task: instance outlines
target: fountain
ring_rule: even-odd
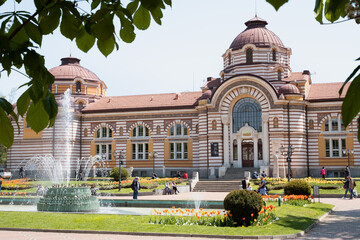
[[[36,207],[38,211],[72,212],[90,212],[97,211],[101,205],[95,195],[93,197],[89,187],[83,186],[69,186],[70,178],[70,165],[72,146],[71,142],[72,128],[72,119],[73,113],[71,109],[71,94],[69,88],[64,94],[63,105],[62,103],[64,114],[63,127],[65,135],[64,140],[64,149],[62,150],[64,157],[63,162],[57,161],[54,157],[49,155],[45,156],[36,156],[29,161],[27,165],[35,166],[42,170],[54,183],[52,187],[48,189],[44,196],[40,200]],[[93,162],[91,157],[87,165],[89,169]],[[90,170],[85,169],[85,173],[89,173]],[[59,184],[65,180],[67,184]]]

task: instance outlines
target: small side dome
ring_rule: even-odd
[[[285,84],[278,89],[279,94],[287,95],[290,94],[301,94],[299,90],[295,85],[288,83]]]
[[[211,99],[212,95],[212,91],[210,90],[208,90],[204,92],[200,98],[200,100],[207,99]]]

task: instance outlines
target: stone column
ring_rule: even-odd
[[[268,114],[264,114],[262,115],[263,129],[263,140],[262,145],[263,143],[263,155],[264,165],[269,165],[270,161],[269,148],[269,133],[268,124],[269,118]]]
[[[254,167],[257,168],[259,167],[258,156],[258,142],[257,133],[254,137],[253,141],[254,143]]]
[[[242,168],[242,140],[241,138],[237,138],[238,154],[238,167],[241,168]]]
[[[223,146],[224,166],[226,167],[230,167],[230,157],[229,159],[230,154],[229,149],[230,149],[229,144],[230,143],[229,136],[229,117],[225,115],[224,115],[220,117],[224,126],[223,131]]]
[[[279,154],[277,150],[274,156],[273,175],[272,177],[277,178],[279,177],[279,161],[278,163],[279,159],[278,158]]]

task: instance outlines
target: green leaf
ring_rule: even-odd
[[[0,6],[4,4],[6,1],[7,0],[0,0]]]
[[[6,147],[10,147],[13,143],[14,137],[14,129],[12,125],[11,121],[6,114],[4,110],[0,106],[0,143]]]
[[[13,108],[11,103],[10,103],[4,98],[0,98],[0,107],[4,110],[5,110],[7,114],[9,114],[13,112]]]
[[[35,42],[40,45],[41,45],[42,41],[42,35],[38,26],[31,22],[27,22],[25,26],[25,30],[28,36]]]
[[[113,14],[109,14],[104,17],[105,18],[100,19],[97,23],[93,24],[92,28],[92,32],[95,37],[102,40],[106,40],[113,36],[114,32],[113,18]]]
[[[265,0],[272,5],[276,10],[277,12],[281,6],[288,2],[288,0]]]
[[[129,3],[126,8],[127,8],[127,9],[131,14],[135,14],[134,13],[137,9],[139,4],[139,0],[135,0],[135,1]]]
[[[64,9],[63,10],[63,14],[61,23],[60,28],[61,33],[66,37],[72,40],[77,36],[79,30],[80,24],[81,26],[81,21],[68,11]]]
[[[152,1],[146,0],[141,0],[141,6],[142,6],[146,9],[150,11],[151,11],[157,8],[162,4],[162,0],[150,0]]]
[[[354,78],[354,79],[349,87],[342,105],[342,113],[344,126],[347,127],[355,117],[356,117],[360,110],[360,96],[359,92],[360,86],[360,74]]]
[[[33,102],[30,106],[29,110],[28,110],[26,118],[27,122],[31,128],[32,129],[37,133],[44,129],[46,127],[47,127],[49,121],[49,117],[46,111],[45,110],[43,103],[43,101],[39,101],[36,103]]]
[[[123,16],[119,15],[121,16],[120,19],[121,23],[120,36],[123,41],[127,43],[129,43],[133,42],[136,36],[135,32],[134,31],[134,27],[132,24],[132,22]]]
[[[145,30],[149,27],[151,18],[150,19],[150,14],[148,10],[146,9],[145,9],[141,4],[139,8],[135,13],[133,19],[133,21],[136,27],[141,30]]]
[[[172,0],[164,0],[164,3],[171,7],[172,5]]]
[[[324,5],[323,4],[323,0],[317,0],[316,3],[314,10],[315,14],[315,18],[318,22],[322,24],[323,22],[323,9]]]
[[[30,100],[29,91],[27,90],[18,98],[17,103],[17,110],[19,114],[23,117],[29,107],[30,103]]]
[[[115,40],[114,36],[113,36],[109,38],[104,40],[100,39],[98,39],[97,44],[98,48],[104,56],[108,56],[114,49]]]
[[[163,16],[163,14],[160,7],[157,8],[151,11],[151,14],[154,20],[157,24],[161,25],[161,19]]]
[[[43,103],[45,109],[48,114],[48,115],[50,119],[55,118],[58,112],[58,106],[54,96],[49,90],[48,93],[46,97],[44,98]]]
[[[61,11],[59,7],[54,7],[44,14],[41,14],[39,17],[39,21],[40,21],[39,25],[42,32],[45,35],[52,33],[58,26],[59,24],[61,15]]]
[[[360,65],[356,67],[353,71],[348,77],[345,81],[343,85],[339,91],[339,95],[341,95],[344,87],[345,87],[346,83],[351,80],[356,73],[360,70]]]
[[[100,5],[100,0],[93,0],[91,4],[91,10],[93,10],[98,7],[99,3]]]
[[[348,2],[348,0],[326,0],[325,5],[325,18],[331,22],[335,22],[337,20],[346,13],[346,9]]]
[[[83,51],[84,52],[88,52],[93,46],[95,42],[95,37],[87,33],[84,27],[81,27],[79,32],[76,38],[76,43],[79,49]]]

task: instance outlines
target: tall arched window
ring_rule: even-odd
[[[247,123],[248,123],[248,125],[252,127],[259,132],[262,132],[262,128],[261,109],[260,105],[255,99],[251,98],[243,98],[238,101],[235,105],[233,109],[233,132],[235,133]]]
[[[81,83],[82,82],[78,81],[76,83],[76,92],[81,92]]]
[[[217,128],[217,124],[216,120],[213,120],[212,123],[212,130],[216,130]]]
[[[229,51],[228,56],[228,65],[231,65],[232,61],[231,60],[231,53]]]
[[[246,63],[249,64],[253,63],[253,49],[249,48],[247,49],[246,50]]]
[[[188,128],[185,124],[181,123],[177,123],[170,127],[170,159],[175,160],[187,160],[188,158],[188,139],[189,133]]]
[[[275,61],[276,61],[276,56],[277,52],[276,49],[273,49],[272,52],[272,60]]]
[[[132,159],[135,160],[148,160],[149,158],[149,140],[150,132],[148,127],[144,125],[137,125],[137,126],[133,128],[132,133],[133,140],[132,141]]]
[[[273,123],[274,128],[278,128],[278,119],[279,118],[275,117],[274,116]]]

